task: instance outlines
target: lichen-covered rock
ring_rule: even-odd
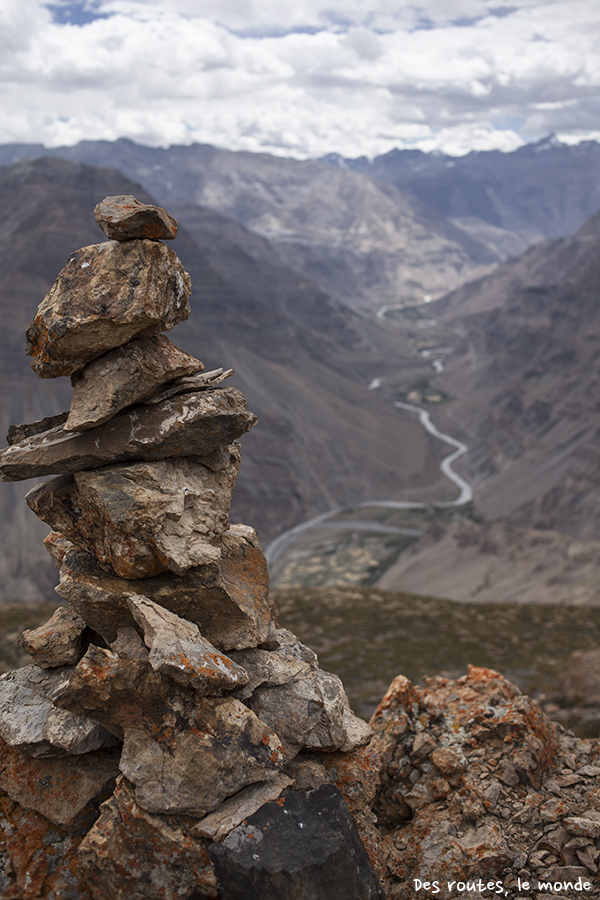
[[[31,757],[38,758],[58,757],[88,753],[103,747],[109,747],[115,744],[113,737],[93,719],[56,708],[51,699],[58,687],[68,679],[71,669],[67,667],[47,670],[34,666],[27,666],[0,676],[0,735],[12,747]]]
[[[59,607],[54,613],[47,623],[34,630],[26,630],[19,636],[18,641],[21,646],[28,651],[36,665],[42,668],[51,668],[76,664],[83,653],[82,647],[83,633],[86,627],[85,623],[71,607]]]
[[[124,345],[110,351],[89,363],[70,378],[74,389],[68,418],[63,426],[63,431],[72,432],[88,429],[104,423],[128,406],[146,400],[162,386],[184,376],[190,376],[203,371],[203,363],[173,345],[164,334],[137,338]]]
[[[276,733],[239,701],[230,697],[218,698],[196,698],[190,708],[182,711],[173,704],[173,716],[158,730],[145,724],[126,727],[120,769],[135,786],[136,803],[151,812],[185,814],[201,817],[218,807],[222,802],[250,784],[263,780],[280,768],[284,761],[283,748]]]
[[[46,378],[72,374],[90,361],[138,336],[166,331],[188,318],[190,311],[188,299],[191,292],[190,278],[174,252],[162,243],[148,240],[133,240],[124,242],[111,241],[82,248],[71,255],[50,291],[40,305],[26,332],[26,354],[33,357],[32,368],[41,377]]]
[[[395,679],[370,722],[375,733],[368,751],[376,753],[381,764],[381,779],[373,809],[393,849],[387,861],[392,873],[387,889],[389,900],[413,900],[415,879],[439,884],[435,895],[444,900],[456,897],[455,883],[478,885],[478,880],[495,882],[495,892],[517,892],[517,877],[533,885],[552,866],[578,866],[583,845],[592,846],[594,838],[579,838],[583,843],[574,849],[565,824],[585,815],[588,808],[600,808],[600,790],[597,785],[600,768],[588,764],[598,757],[598,743],[584,742],[559,730],[533,701],[495,671],[470,666],[468,675],[458,679],[427,678],[425,687],[416,686],[401,675]],[[483,889],[464,889],[464,897],[477,898]],[[595,862],[589,857],[587,872],[591,884]]]
[[[136,625],[126,600],[143,590],[145,597],[197,625],[202,635],[219,650],[226,651],[256,646],[267,640],[276,622],[277,610],[268,594],[268,568],[255,532],[247,526],[233,525],[221,538],[221,558],[218,562],[190,569],[182,576],[166,573],[142,580],[127,580],[109,575],[100,568],[89,554],[74,549],[66,551],[62,563],[58,593],[71,604],[88,625],[109,643],[115,640],[119,628]]]
[[[151,812],[183,813],[199,817],[214,809],[225,799],[252,782],[265,780],[283,765],[283,750],[276,734],[239,701],[231,697],[200,697],[196,691],[180,686],[169,678],[154,671],[147,660],[126,658],[111,650],[91,646],[71,675],[69,681],[55,697],[55,703],[62,708],[92,716],[124,741],[119,767],[136,788],[136,803]]]
[[[85,833],[96,819],[99,804],[111,794],[118,771],[119,752],[115,751],[97,751],[83,755],[49,759],[34,759],[26,757],[0,739],[0,788],[24,808],[35,810],[60,827],[75,833]]]
[[[113,797],[102,805],[100,817],[81,843],[78,852],[78,875],[87,885],[93,900],[185,900],[189,897],[216,898],[218,894],[215,875],[208,853],[210,841],[191,833],[189,820],[172,816],[152,815],[136,803],[132,786],[120,775]]]
[[[110,240],[125,241],[136,239],[163,240],[170,240],[176,237],[178,229],[178,222],[162,208],[154,205],[141,203],[132,195],[117,195],[107,197],[95,206],[94,213],[95,219],[101,229]]]
[[[120,463],[56,478],[36,486],[26,496],[26,502],[37,516],[81,549],[88,551],[105,571],[129,579],[146,578],[169,569],[181,575],[192,567],[218,561],[222,555],[216,539],[229,528],[228,512],[240,462],[239,447],[234,444],[220,448],[201,462],[189,458],[142,462]]]
[[[33,809],[25,809],[0,791],[0,856],[2,863],[0,871],[0,887],[4,898],[18,900],[91,900],[91,896],[77,873],[77,851],[83,836],[63,830]]]
[[[5,481],[14,481],[43,476],[77,472],[131,459],[142,460],[208,456],[220,446],[230,444],[253,427],[257,420],[255,415],[247,411],[244,397],[234,388],[217,388],[213,390],[175,396],[155,405],[138,407],[121,413],[106,423],[84,432],[66,434],[60,426],[0,450],[0,478]]]
[[[146,644],[150,651],[148,660],[154,671],[170,677],[181,685],[188,685],[201,695],[212,694],[222,690],[231,690],[247,682],[248,676],[245,670],[228,657],[218,652],[215,647],[202,637],[197,626],[141,596],[132,596],[127,602],[134,618],[143,631]]]

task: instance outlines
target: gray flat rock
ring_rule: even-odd
[[[278,800],[284,789],[293,785],[293,779],[283,774],[275,774],[268,781],[252,784],[242,790],[222,803],[220,807],[199,821],[191,830],[192,834],[218,841],[222,841],[232,829],[239,825],[247,818],[257,812],[259,808],[269,801]]]
[[[247,411],[244,397],[234,388],[217,388],[211,391],[186,394],[168,399],[154,406],[141,406],[124,412],[102,425],[84,432],[68,434],[59,427],[35,436],[0,451],[0,478],[5,481],[16,481],[29,478],[78,472],[120,461],[209,456],[219,445],[227,445],[251,429],[256,424],[257,416]]]

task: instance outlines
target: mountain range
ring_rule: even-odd
[[[239,223],[254,234],[267,240],[278,264],[296,271],[348,306],[374,310],[386,304],[440,294],[487,270],[507,255],[507,251],[464,230],[412,194],[359,173],[316,161],[302,161],[244,152],[232,152],[205,145],[148,148],[124,139],[115,142],[84,141],[72,147],[46,149],[39,145],[5,145],[0,148],[0,164],[47,155],[93,165],[115,167],[145,188],[162,206],[177,210],[182,224],[192,228],[195,207],[209,208]],[[509,255],[525,246],[521,239],[502,233],[511,245]],[[260,244],[247,249],[262,258]]]
[[[427,438],[412,415],[393,409],[392,400],[403,399],[418,385],[440,428],[465,440],[470,451],[460,464],[475,486],[476,511],[488,521],[505,521],[515,528],[557,530],[586,541],[598,538],[600,428],[596,420],[600,362],[599,276],[600,216],[594,215],[572,236],[561,232],[600,206],[593,184],[600,148],[594,142],[569,148],[549,139],[511,154],[472,154],[458,161],[400,151],[372,161],[330,160],[304,163],[205,147],[150,149],[127,142],[90,142],[50,151],[33,145],[0,146],[0,308],[2,312],[0,426],[33,419],[68,408],[70,389],[67,380],[39,381],[28,368],[22,347],[24,329],[71,251],[103,239],[93,219],[93,207],[105,194],[128,193],[166,205],[182,224],[175,248],[193,278],[192,317],[173,334],[173,341],[212,366],[234,366],[233,384],[242,390],[261,424],[243,439],[244,458],[231,517],[255,525],[264,543],[290,526],[333,507],[373,499],[434,499],[447,489],[437,468],[445,447]],[[2,599],[38,599],[56,582],[41,545],[43,529],[21,502],[27,485],[0,485]],[[433,184],[458,175],[451,204],[434,191],[440,210],[423,203],[428,166]],[[380,294],[382,278],[389,286],[396,261],[411,256],[413,287],[396,272],[407,293]],[[499,264],[503,251],[490,252],[490,237],[536,242],[523,255]],[[435,302],[409,305],[430,284],[453,280],[464,283]],[[381,173],[399,158],[406,169],[399,189],[385,181]],[[375,318],[373,309],[401,299],[405,305],[396,318]],[[478,247],[465,230],[465,220],[480,222]],[[389,202],[390,218],[377,219],[384,202]],[[393,234],[391,251],[380,234]],[[352,170],[368,163],[370,174]],[[375,378],[382,389],[367,390]]]

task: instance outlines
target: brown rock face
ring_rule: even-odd
[[[104,424],[85,432],[66,434],[60,426],[0,450],[0,478],[5,481],[16,481],[34,477],[77,472],[131,459],[152,460],[190,456],[199,457],[207,456],[222,444],[228,445],[256,425],[257,416],[247,411],[244,397],[234,388],[218,388],[213,390],[175,396],[155,405],[138,407],[120,414]]]
[[[216,541],[229,528],[228,512],[240,462],[240,452],[236,444],[216,451],[202,463],[187,458],[145,462],[123,463],[61,477],[37,486],[28,493],[26,501],[36,515],[79,547],[91,553],[105,571],[129,579],[149,577],[169,569],[180,575],[195,566],[219,561],[221,553]]]
[[[25,757],[9,746],[0,737],[0,788],[24,808],[35,810],[60,827],[80,833],[87,831],[97,815],[97,804],[110,795],[118,770],[118,752],[99,751],[65,759],[33,759]]]
[[[28,651],[34,662],[42,668],[50,668],[76,664],[82,655],[82,638],[85,627],[85,623],[72,608],[58,608],[48,622],[34,630],[25,630],[18,638],[19,644]]]
[[[140,337],[110,351],[89,363],[70,378],[74,389],[69,415],[62,429],[69,432],[89,429],[107,421],[128,406],[150,397],[158,388],[166,383],[185,376],[191,376],[204,370],[204,365],[198,360],[174,346],[164,334],[147,337]]]
[[[185,900],[189,897],[217,898],[218,893],[215,875],[207,853],[211,841],[191,834],[185,818],[152,815],[136,803],[131,785],[120,775],[113,797],[102,805],[100,817],[78,848],[78,874],[88,882],[93,900]]]
[[[71,374],[102,354],[139,336],[169,330],[189,316],[190,279],[174,252],[161,243],[144,240],[132,240],[123,243],[112,241],[83,248],[72,254],[26,331],[26,354],[33,357],[32,367],[39,377],[48,378]]]
[[[278,612],[268,594],[268,568],[255,532],[247,526],[233,525],[220,541],[222,556],[218,562],[190,569],[182,576],[166,573],[142,580],[126,580],[104,573],[89,554],[74,550],[65,552],[57,592],[70,603],[87,624],[110,644],[115,640],[119,627],[136,627],[126,600],[143,589],[144,596],[198,626],[202,635],[220,650],[243,649],[267,642]]]
[[[109,239],[119,241],[126,241],[134,239],[169,240],[176,238],[179,223],[161,207],[142,203],[130,194],[107,197],[97,205],[94,210],[95,219],[101,229]]]
[[[233,689],[248,682],[248,676],[244,669],[226,656],[218,652],[214,646],[201,636],[197,626],[141,596],[132,596],[127,602],[136,621],[143,631],[145,642],[150,651],[148,661],[156,672],[167,675],[180,684],[192,687],[200,696]]]

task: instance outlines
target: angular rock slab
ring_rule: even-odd
[[[275,774],[267,781],[254,783],[250,785],[225,801],[213,812],[199,821],[192,829],[192,834],[218,841],[223,840],[229,832],[239,825],[267,802],[278,799],[285,788],[290,787],[293,783],[292,777],[282,774]]]
[[[162,385],[185,376],[191,376],[204,370],[203,363],[173,345],[164,334],[137,338],[105,354],[89,363],[70,378],[74,389],[68,418],[63,427],[63,431],[72,432],[88,429],[104,423],[128,406],[152,396]]]
[[[29,666],[0,676],[0,734],[6,743],[30,757],[37,758],[59,757],[87,753],[103,747],[115,746],[115,739],[99,723],[85,715],[80,715],[56,708],[50,698],[59,685],[67,680],[71,670],[64,668],[49,671],[33,666]]]
[[[209,841],[192,835],[185,821],[174,817],[154,816],[136,804],[131,785],[120,775],[113,797],[102,805],[100,816],[79,846],[77,874],[88,883],[93,900],[185,900],[190,897],[216,898],[218,894],[215,875],[208,853]]]
[[[284,800],[267,803],[244,823],[232,831],[222,843],[214,843],[210,849],[222,900],[324,900],[339,898],[346,900],[385,900],[383,891],[356,829],[356,825],[340,793],[333,785],[326,784],[311,792],[289,793]]]
[[[18,641],[21,646],[28,651],[35,664],[43,668],[51,668],[77,664],[82,654],[83,633],[86,627],[85,623],[72,608],[64,607],[59,607],[47,623],[34,630],[26,630],[19,636]]]
[[[123,642],[123,629],[118,638],[111,650],[91,645],[84,656],[66,679],[54,690],[53,700],[58,709],[93,718],[118,739],[123,740],[125,728],[143,726],[159,731],[165,722],[176,717],[174,710],[178,705],[182,709],[192,708],[196,698],[194,692],[182,690],[169,679],[153,671],[148,661],[149,654],[131,653],[132,641]]]
[[[150,651],[148,660],[154,671],[170,677],[179,683],[191,687],[202,696],[222,690],[231,690],[246,683],[248,679],[246,671],[226,656],[218,652],[215,647],[203,638],[195,624],[183,619],[141,596],[132,596],[127,603],[134,618],[143,631],[146,644]]]
[[[60,827],[76,833],[84,833],[89,829],[97,815],[97,806],[109,796],[118,773],[119,752],[101,751],[73,757],[53,759],[32,759],[24,756],[0,739],[0,789],[25,808],[35,810]]]
[[[216,544],[217,538],[229,528],[228,512],[240,462],[240,449],[234,444],[226,448],[220,448],[202,462],[187,458],[146,462],[120,463],[60,477],[36,486],[26,495],[26,502],[37,516],[81,549],[88,551],[105,571],[126,578],[146,578],[169,569],[183,575],[189,568],[219,560],[222,552]]]
[[[162,208],[154,205],[141,203],[132,195],[117,195],[107,197],[95,206],[94,213],[95,219],[101,229],[110,240],[125,241],[136,239],[163,240],[171,240],[177,236],[178,222]]]
[[[179,395],[152,406],[137,407],[122,413],[102,425],[84,432],[66,434],[60,426],[0,450],[0,478],[5,481],[17,481],[29,478],[77,472],[131,459],[142,460],[209,456],[219,445],[229,445],[256,424],[257,417],[246,410],[246,403],[240,392],[232,388],[219,388],[209,391]]]
[[[31,366],[39,377],[48,378],[72,374],[90,361],[138,336],[168,331],[187,318],[191,314],[188,299],[191,292],[191,282],[176,254],[162,243],[144,240],[122,242],[112,241],[85,247],[73,253],[38,309],[26,332],[26,354],[33,357]]]
[[[274,651],[255,648],[232,651],[231,658],[248,672],[248,684],[235,691],[235,696],[242,701],[248,700],[259,686],[275,686],[284,685],[301,675],[307,675],[318,669],[318,661],[315,653],[300,642],[295,635],[286,629],[277,629],[273,633],[273,637],[279,646]]]
[[[233,524],[220,540],[222,556],[218,562],[191,569],[183,576],[166,573],[142,580],[127,580],[106,574],[89,554],[73,549],[65,552],[60,573],[60,583],[56,589],[60,596],[67,600],[88,625],[110,644],[116,639],[119,627],[137,627],[127,603],[128,598],[144,590],[144,596],[173,613],[196,624],[203,636],[220,651],[253,647],[267,641],[276,621],[277,609],[268,594],[268,568],[255,531],[247,526]]]

